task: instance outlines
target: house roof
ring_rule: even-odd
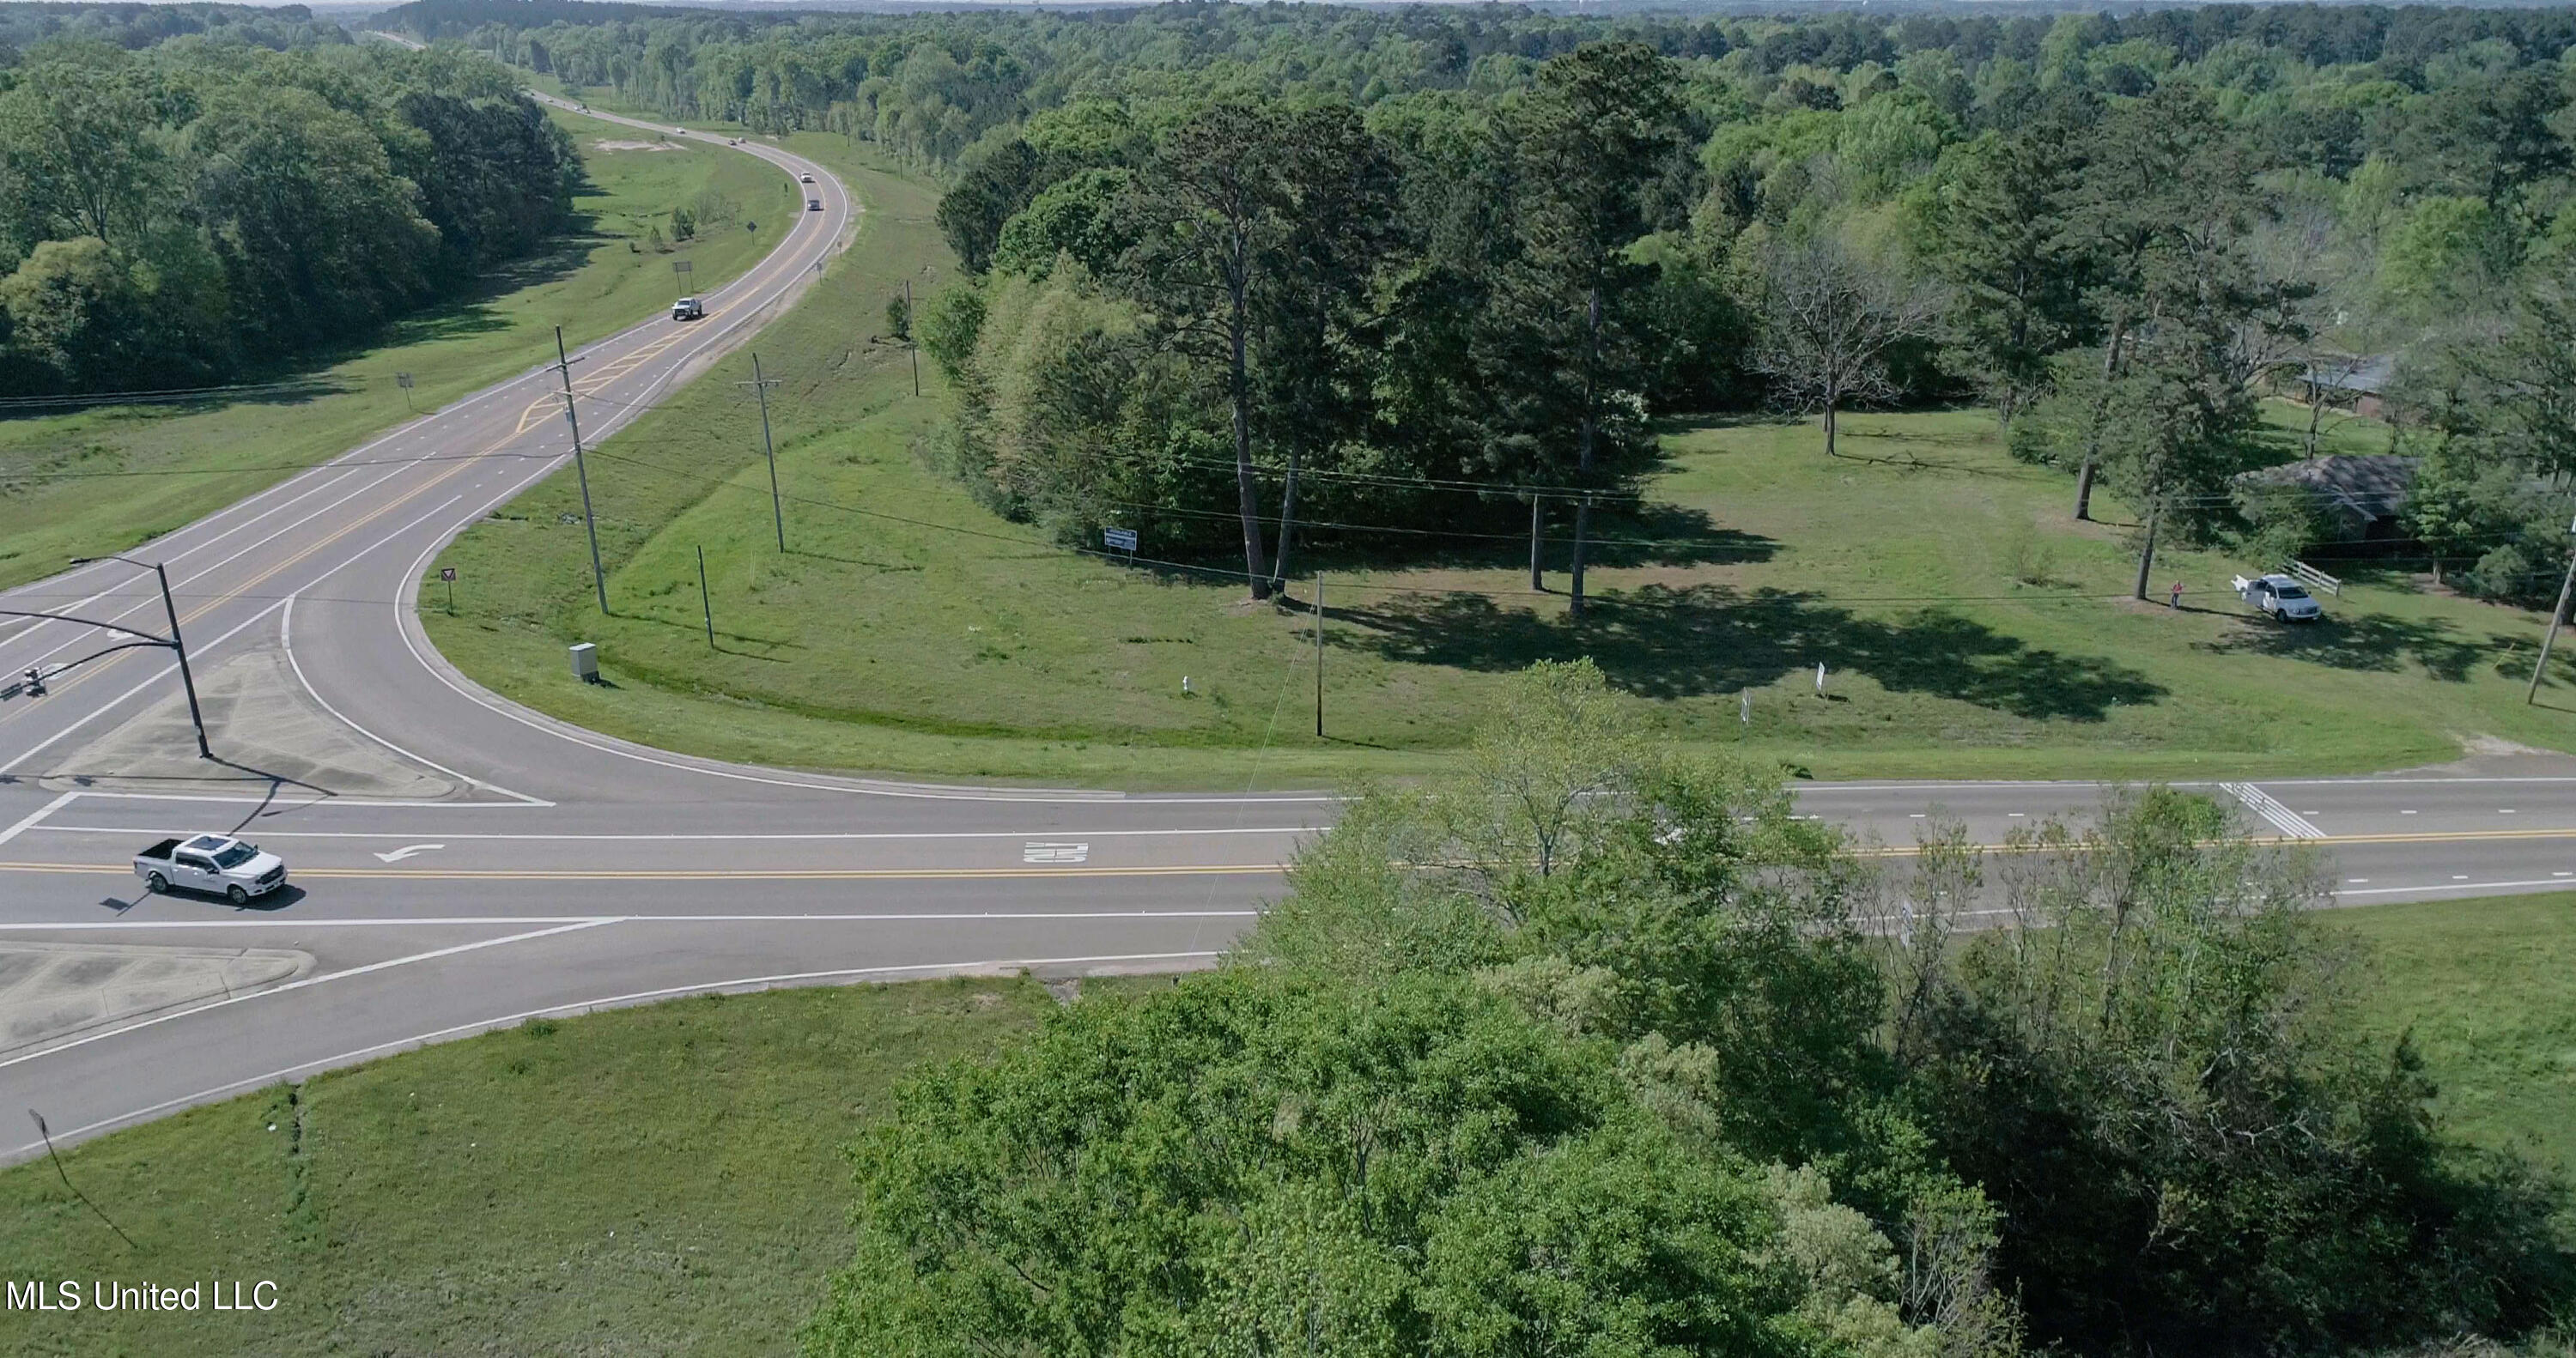
[[[2419,460],[2407,455],[2381,454],[2323,456],[2244,473],[2237,478],[2242,483],[2299,486],[2372,520],[2393,515],[2404,506]]]
[[[2312,382],[2319,387],[2358,394],[2384,395],[2393,381],[2397,358],[2393,353],[2358,357],[2335,357],[2321,356],[2310,361],[2299,379],[2302,384]]]

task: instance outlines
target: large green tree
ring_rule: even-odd
[[[1641,424],[1638,300],[1653,276],[1628,251],[1649,228],[1649,191],[1668,171],[1687,129],[1679,69],[1671,61],[1640,42],[1593,42],[1540,66],[1536,89],[1512,112],[1510,127],[1519,157],[1518,266],[1506,288],[1507,322],[1528,334],[1527,377],[1552,407],[1554,470],[1587,492],[1610,471],[1628,471],[1637,464],[1646,436]],[[1585,569],[1593,496],[1577,496],[1568,606],[1578,619],[1585,612]]]

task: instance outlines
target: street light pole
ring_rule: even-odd
[[[171,593],[163,563],[155,562],[153,566],[163,599],[170,630],[170,645],[176,656],[194,727],[201,758],[213,759],[203,721],[198,697],[180,629],[180,622]]]
[[[170,634],[166,640],[114,624],[93,624],[144,638],[141,642],[126,644],[167,646],[176,656],[201,758],[214,760],[203,720],[201,707],[186,653],[179,619],[163,562],[145,563],[129,557],[111,554],[105,557],[71,557],[70,564],[77,566],[100,560],[112,560],[142,568],[147,566],[154,571],[164,603]]]

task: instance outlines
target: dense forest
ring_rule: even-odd
[[[2079,516],[2100,481],[2170,538],[2238,540],[2265,557],[2314,534],[2312,503],[2244,490],[2236,474],[2309,451],[2260,429],[2258,395],[2392,355],[2399,452],[2421,459],[2408,545],[2490,597],[2547,591],[2576,457],[2560,396],[2569,312],[2571,11],[2218,6],[2121,14],[1596,20],[1519,10],[1176,6],[1082,14],[577,16],[581,5],[455,6],[424,0],[387,17],[670,113],[845,133],[953,182],[941,218],[979,286],[932,302],[921,330],[959,395],[950,451],[961,477],[1004,508],[1082,540],[1101,524],[1149,522],[1161,555],[1234,549],[1257,592],[1279,569],[1260,518],[1386,543],[1390,534],[1545,519],[1558,531],[1619,508],[1654,454],[1647,421],[1660,412],[1765,406],[1826,414],[1862,405],[1980,400],[2010,425],[2017,452],[2076,471]]]
[[[356,45],[337,27],[313,24],[302,11],[121,7],[64,14],[31,5],[0,17],[0,32],[36,40],[8,51],[0,75],[0,396],[180,389],[220,384],[246,370],[364,334],[377,324],[466,286],[489,264],[526,255],[566,225],[579,164],[570,143],[498,65],[478,57]]]

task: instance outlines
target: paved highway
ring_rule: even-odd
[[[1280,889],[1277,865],[1332,814],[1322,795],[1160,795],[926,786],[716,764],[579,731],[498,698],[457,674],[428,645],[412,609],[417,585],[441,545],[570,458],[557,373],[548,364],[452,405],[139,549],[168,568],[221,763],[196,761],[167,651],[129,650],[62,675],[47,696],[0,705],[0,947],[17,942],[288,949],[312,960],[289,982],[140,1014],[0,1050],[0,1107],[34,1107],[71,1140],[237,1091],[534,1015],[709,990],[1022,967],[1064,973],[1203,965]],[[2347,902],[2546,888],[2576,879],[2576,760],[2505,758],[2414,777],[2283,781],[2219,788],[2280,834],[2325,842]],[[805,213],[768,260],[708,297],[709,319],[684,326],[659,317],[581,351],[573,371],[584,436],[603,439],[784,308],[850,240],[860,207],[825,169],[771,146],[744,145],[788,175],[812,174],[823,211]],[[1808,785],[1803,808],[1902,846],[1930,816],[1956,815],[1987,843],[2049,814],[2079,814],[2100,796],[2090,783]],[[125,862],[146,841],[186,828],[235,829],[288,857],[297,886],[251,908],[141,892]],[[105,561],[9,593],[0,607],[57,611],[116,626],[160,630],[164,610],[149,571]],[[115,639],[97,626],[0,623],[0,675],[68,662]]]

